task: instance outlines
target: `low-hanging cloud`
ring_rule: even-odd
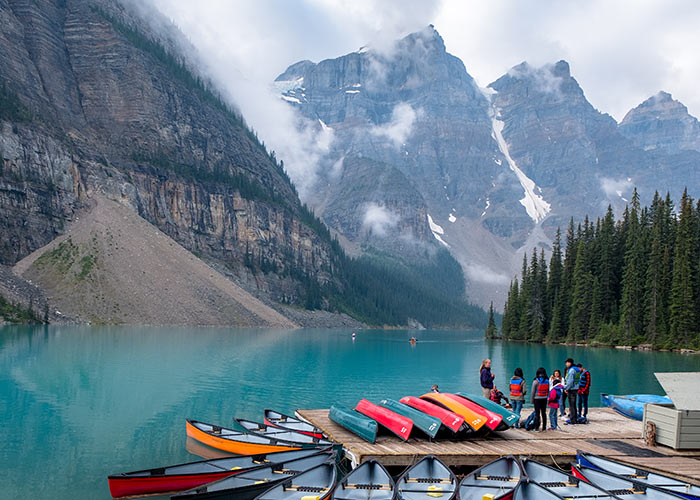
[[[489,284],[494,285],[505,285],[509,283],[509,279],[508,276],[493,270],[485,266],[478,264],[471,263],[466,265],[464,269],[468,279],[472,282]]]
[[[603,177],[600,180],[601,188],[605,194],[610,199],[622,199],[623,201],[627,201],[634,186],[631,178],[616,179]]]
[[[554,64],[548,63],[538,67],[534,67],[528,63],[524,63],[512,68],[507,73],[514,78],[530,78],[537,86],[537,90],[544,93],[551,94],[558,98],[562,98],[561,90],[561,86],[564,81],[562,77],[558,76],[553,73]]]
[[[389,140],[395,148],[399,149],[406,141],[412,132],[414,124],[418,118],[422,115],[422,109],[415,111],[410,104],[402,102],[396,105],[393,109],[390,120],[384,124],[375,126],[369,130],[373,135],[385,138]]]
[[[400,219],[399,215],[393,212],[384,206],[376,203],[367,203],[364,207],[364,212],[362,222],[362,227],[373,235],[383,237],[387,235],[390,230],[396,227]]]

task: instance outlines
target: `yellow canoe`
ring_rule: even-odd
[[[435,403],[459,415],[464,418],[466,423],[475,431],[481,430],[487,422],[487,418],[483,415],[478,413],[464,405],[442,393],[429,393],[419,396],[423,399]]]

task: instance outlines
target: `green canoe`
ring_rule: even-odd
[[[398,414],[411,419],[416,427],[431,438],[435,438],[442,424],[441,420],[426,414],[412,407],[391,399],[380,400],[379,405],[393,411]]]
[[[334,405],[330,407],[329,418],[336,423],[365,440],[373,444],[375,443],[377,431],[377,422],[353,410],[340,406]]]
[[[492,401],[480,396],[472,395],[461,393],[457,393],[457,395],[466,398],[488,410],[503,416],[503,420],[510,428],[519,421],[520,417],[515,413]]]

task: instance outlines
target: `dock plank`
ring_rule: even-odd
[[[368,443],[330,420],[327,409],[299,409],[298,414],[321,429],[332,439],[341,443],[358,464],[374,457],[386,466],[408,466],[427,454],[434,454],[450,466],[481,466],[503,455],[525,456],[546,463],[565,468],[574,460],[577,450],[600,455],[682,479],[692,483],[700,484],[700,450],[689,450],[677,451],[663,446],[647,447],[642,440],[642,423],[628,419],[607,408],[590,408],[589,413],[589,424],[573,426],[561,425],[559,431],[530,432],[519,429],[511,429],[480,438],[460,440],[430,440],[412,437],[406,443],[393,436],[380,436],[375,444]],[[523,411],[523,420],[529,412]]]

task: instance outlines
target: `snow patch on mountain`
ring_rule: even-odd
[[[454,223],[456,220],[456,216],[455,218],[454,214],[450,213],[448,217],[448,219],[450,223]]]
[[[502,134],[505,123],[499,119],[500,113],[494,110],[492,116],[492,134],[507,162],[510,168],[516,175],[526,195],[519,201],[525,208],[528,215],[537,223],[544,219],[551,210],[551,204],[545,201],[543,197],[535,192],[536,190],[541,191],[536,185],[517,165],[510,155],[507,143]]]
[[[443,240],[441,236],[444,235],[444,230],[441,226],[434,222],[430,214],[427,214],[428,223],[432,233],[435,238],[441,243],[445,246],[449,248],[451,246]]]

